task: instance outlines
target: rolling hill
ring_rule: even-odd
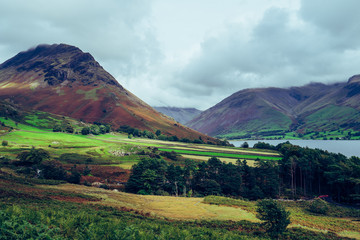
[[[329,132],[338,130],[351,132],[360,130],[360,75],[355,75],[349,79],[346,83],[327,84],[315,83],[300,87],[292,87],[287,89],[281,88],[270,88],[248,89],[242,90],[235,93],[214,106],[205,111],[200,115],[188,123],[188,126],[208,135],[232,138],[242,138],[272,136],[280,135],[284,137],[286,133],[292,132],[298,134]]]
[[[175,122],[171,119],[155,110],[119,84],[113,76],[103,69],[100,65],[89,53],[85,53],[76,47],[64,44],[54,44],[52,45],[40,45],[27,51],[18,54],[0,65],[0,100],[5,100],[20,105],[25,108],[67,116],[87,122],[95,122],[110,123],[114,129],[122,125],[128,125],[143,130],[148,130],[154,132],[158,130],[167,135],[175,135],[181,138],[197,139],[200,137],[205,140],[214,141],[214,139]]]
[[[195,108],[188,108],[168,107],[154,107],[156,110],[170,117],[182,124],[185,124],[191,120],[199,115],[202,111],[199,110]]]

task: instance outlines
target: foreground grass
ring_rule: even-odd
[[[255,202],[246,201],[214,196],[203,198],[193,198],[154,196],[143,196],[72,184],[64,184],[60,181],[52,181],[36,179],[29,179],[18,176],[13,176],[8,173],[0,172],[0,239],[268,239],[260,222],[255,216],[254,208]],[[321,228],[307,227],[294,222],[292,228],[288,229],[281,239],[344,239],[333,234],[324,227],[322,232],[314,232],[307,229],[319,231]],[[340,234],[356,236],[357,232],[347,222],[343,222]],[[340,218],[329,216],[327,220],[329,227]],[[303,207],[297,205],[293,206],[289,205],[288,208]],[[347,212],[343,212],[344,216],[348,216]],[[320,219],[316,217],[308,221]]]
[[[210,224],[202,223],[172,222],[146,217],[140,215],[117,210],[113,208],[95,208],[81,204],[65,203],[50,203],[50,207],[43,204],[34,204],[30,207],[21,204],[17,204],[13,206],[5,206],[0,209],[0,230],[1,234],[0,239],[266,239],[266,236],[258,237],[236,231],[227,231],[230,229],[236,229],[239,224],[233,223],[218,223],[214,222]]]
[[[314,214],[309,211],[310,201],[287,201],[282,203],[291,214],[291,223],[290,227],[298,227],[318,232],[328,233],[330,232],[337,233],[338,236],[360,239],[360,224],[358,220],[360,217],[360,209],[356,209],[338,206],[336,205],[330,205],[329,212],[325,215]],[[231,206],[237,208],[241,208],[250,212],[255,213],[256,211],[256,202],[216,196],[208,196],[204,198],[204,203],[223,206]]]

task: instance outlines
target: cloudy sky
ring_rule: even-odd
[[[151,105],[156,106],[196,107],[205,110],[236,91],[247,88],[276,86],[281,87],[298,86],[313,82],[331,83],[346,80],[351,76],[360,73],[360,25],[360,0],[184,0],[64,0],[60,1],[44,0],[0,0],[0,59],[1,63],[18,53],[40,44],[65,43],[76,46],[89,53],[126,88]]]

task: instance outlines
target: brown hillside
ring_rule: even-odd
[[[100,65],[89,53],[85,53],[76,47],[63,44],[56,44],[52,45],[42,45],[19,54],[0,65],[0,99],[6,99],[30,109],[38,110],[68,116],[88,122],[98,122],[111,123],[114,129],[122,125],[127,125],[144,130],[156,131],[158,129],[169,135],[176,135],[181,138],[186,137],[192,139],[196,139],[200,137],[214,141],[213,139],[175,122],[155,110],[120,85],[113,76],[104,70]]]
[[[348,82],[338,83],[326,85],[319,83],[313,83],[302,87],[247,89],[237,92],[226,98],[214,106],[203,112],[197,117],[189,122],[187,125],[192,128],[212,136],[236,135],[243,136],[247,135],[252,136],[260,133],[270,135],[278,133],[285,133],[291,131],[304,132],[308,130],[313,131],[332,131],[342,128],[360,130],[360,122],[358,117],[360,116],[360,74],[350,78]]]

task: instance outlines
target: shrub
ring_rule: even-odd
[[[82,127],[81,133],[82,135],[86,135],[90,134],[90,128],[88,127],[84,127],[83,129]]]
[[[66,178],[66,172],[61,165],[61,163],[57,161],[46,161],[41,165],[42,173],[41,171],[42,176],[46,179],[61,180],[65,180]]]
[[[8,141],[4,140],[2,142],[2,146],[8,146]]]
[[[74,129],[70,124],[66,126],[65,131],[68,133],[74,133]]]
[[[53,132],[62,132],[62,126],[60,124],[56,124],[53,128]]]
[[[61,154],[59,158],[60,161],[73,164],[83,164],[88,163],[93,161],[93,159],[87,155],[74,153],[63,153],[65,154]]]
[[[322,214],[326,214],[328,212],[329,208],[328,203],[325,201],[319,198],[318,198],[311,202],[308,210],[313,213]]]
[[[249,148],[249,144],[246,142],[245,142],[240,146],[243,148]]]
[[[164,196],[170,196],[170,194],[166,191],[160,189],[156,191],[155,194],[155,195]]]
[[[266,229],[268,234],[272,237],[276,237],[281,234],[286,230],[286,228],[290,223],[290,212],[286,211],[285,208],[276,201],[271,199],[265,199],[257,202],[257,216],[259,219],[264,221],[264,225]]]
[[[70,175],[68,175],[66,180],[70,183],[78,184],[80,183],[81,175],[76,169],[75,165],[71,170],[71,171]]]
[[[29,151],[24,151],[19,154],[18,155],[17,157],[23,165],[29,165],[38,164],[42,162],[44,160],[49,158],[50,156],[48,151],[41,149],[37,149],[33,148]]]

